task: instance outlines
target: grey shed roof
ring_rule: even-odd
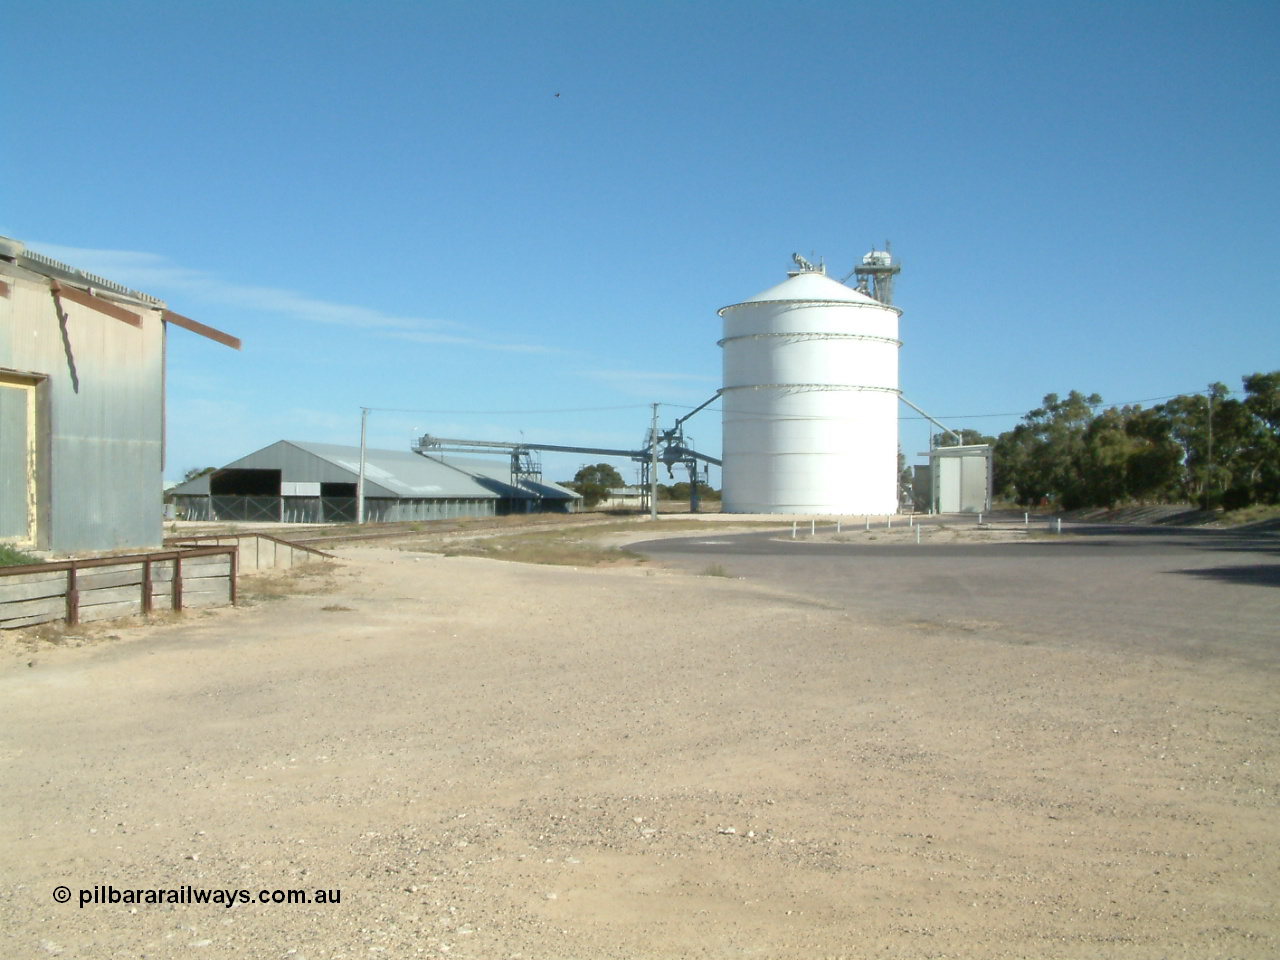
[[[497,496],[464,472],[421,456],[408,450],[365,449],[366,495],[374,495],[371,486],[381,487],[392,495],[406,497],[480,497],[491,498]],[[360,447],[295,441],[283,441],[350,472],[353,479],[359,476]]]
[[[367,448],[365,458],[366,496],[379,497],[495,499],[501,496],[462,471],[407,451]],[[269,469],[281,471],[283,481],[356,482],[359,474],[360,447],[299,441],[280,441],[225,465],[222,469]],[[170,492],[176,495],[206,495],[210,492],[209,475],[179,485]]]
[[[210,491],[210,476],[206,474],[191,480],[179,483],[165,489],[165,495],[208,495]]]
[[[515,499],[543,499],[563,501],[580,499],[580,494],[556,483],[545,481],[522,480],[520,486],[513,486],[511,482],[509,462],[505,459],[488,460],[476,458],[464,458],[436,456],[431,459],[465,472],[491,488],[497,490],[501,497]]]

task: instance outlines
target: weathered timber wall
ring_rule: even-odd
[[[0,568],[0,630],[62,620],[74,624],[152,612],[235,604],[236,596],[235,578],[239,568],[235,547],[206,546],[155,553]]]

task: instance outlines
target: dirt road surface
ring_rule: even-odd
[[[3,832],[0,836],[0,953],[7,957],[484,958],[1150,958],[1273,957],[1279,954],[1276,671],[1232,660],[1190,659],[988,636],[981,623],[862,618],[854,605],[740,580],[650,569],[579,570],[351,547],[317,592],[165,626],[126,630],[112,643],[11,655],[0,667]],[[337,904],[78,904],[97,884],[123,890],[340,890]]]

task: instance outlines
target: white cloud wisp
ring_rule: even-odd
[[[393,315],[372,308],[317,299],[288,289],[227,282],[212,273],[183,267],[158,254],[140,251],[82,248],[34,242],[31,249],[76,267],[143,291],[177,291],[206,301],[286,317],[296,321],[349,327],[418,342],[496,351],[548,354],[564,352],[556,348],[533,344],[513,343],[465,335],[466,325],[453,321]]]

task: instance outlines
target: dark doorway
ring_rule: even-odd
[[[264,469],[227,469],[215,472],[210,479],[210,493],[214,496],[226,496],[279,497],[281,489],[281,471]]]

